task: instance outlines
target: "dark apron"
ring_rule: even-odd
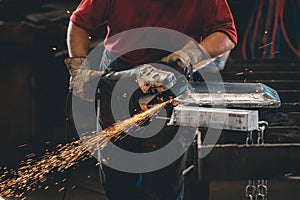
[[[128,173],[116,170],[102,164],[101,173],[105,176],[104,186],[108,199],[113,200],[129,199],[136,200],[183,200],[183,180],[182,171],[185,167],[185,154],[163,169],[152,172],[139,174],[140,173]],[[163,147],[171,141],[177,132],[177,128],[165,125],[164,125],[160,132],[149,138],[139,138],[128,135],[123,139],[118,141],[111,141],[117,146],[128,151],[140,153],[151,152]],[[115,122],[111,110],[111,98],[114,87],[118,80],[118,77],[110,77],[110,79],[104,77],[100,79],[98,86],[99,90],[97,96],[100,100],[100,113],[99,122],[103,130]],[[108,74],[112,72],[119,72],[133,68],[133,66],[119,59],[113,60],[117,57],[106,50],[104,50],[102,59],[100,65],[100,70],[106,70]],[[130,112],[132,115],[136,112],[141,111],[138,104],[138,98],[144,95],[138,88],[132,96],[129,107]],[[135,77],[128,76],[128,85],[125,87],[137,87],[135,80]],[[165,108],[168,116],[170,116],[172,111],[171,104]],[[142,131],[140,126],[138,131]],[[155,100],[151,103],[155,104]]]

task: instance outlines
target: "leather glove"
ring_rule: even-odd
[[[87,59],[83,57],[71,57],[65,59],[65,64],[67,65],[69,72],[71,76],[70,78],[69,89],[75,95],[86,101],[94,101],[95,97],[95,91],[93,90],[91,82],[94,80],[96,80],[106,73],[105,72],[95,71],[96,70],[91,70]]]
[[[190,67],[198,63],[202,60],[211,58],[207,51],[199,44],[194,41],[190,41],[185,45],[181,49],[174,52],[163,58],[162,59],[161,61],[167,63],[167,64],[171,64],[175,63],[177,67],[176,66],[176,70],[180,72],[180,73],[187,74]]]

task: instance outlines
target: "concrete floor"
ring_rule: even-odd
[[[27,194],[27,200],[81,200],[85,199],[90,200],[106,200],[105,193],[101,185],[98,174],[98,170],[95,164],[95,160],[91,159],[81,164],[74,169],[64,173],[56,174],[49,176],[48,181],[42,184],[38,190]],[[248,181],[212,181],[210,184],[210,200],[238,200],[245,199],[244,194],[245,187]],[[268,180],[268,200],[298,200],[300,196],[300,182],[293,180]],[[200,197],[194,197],[190,200],[199,200],[204,199]],[[49,186],[49,188],[45,190],[45,186]],[[66,190],[60,190],[65,186]],[[8,200],[17,200],[11,198]],[[192,189],[197,190],[197,187]]]

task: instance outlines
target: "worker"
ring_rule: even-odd
[[[85,86],[92,79],[103,77],[112,72],[121,72],[139,67],[144,64],[161,62],[175,66],[176,70],[184,74],[188,73],[191,67],[205,59],[217,56],[234,48],[237,42],[237,35],[233,17],[228,4],[226,0],[105,0],[82,0],[70,18],[67,34],[67,41],[69,57],[65,61],[70,70],[71,79],[70,86],[76,96],[93,101],[94,95],[85,95]],[[185,164],[185,156],[183,155],[167,166],[150,172],[140,173],[131,173],[112,168],[102,163],[101,173],[105,176],[104,185],[105,191],[109,200],[133,199],[152,200],[179,200],[184,198],[184,180],[182,174]],[[139,143],[138,139],[130,137],[122,142],[121,147],[127,150],[140,153],[152,151],[162,148],[174,137],[174,127],[165,127],[159,132],[166,136],[156,136],[149,141]],[[88,56],[91,32],[102,26],[107,26],[107,33],[104,43],[104,51],[101,59],[100,70],[91,70],[86,58]],[[170,49],[141,48],[135,49],[131,47],[148,41],[160,41],[170,45]],[[99,119],[101,125],[104,129],[114,122],[103,107]],[[147,30],[157,30],[152,28],[161,28],[162,33],[154,33],[140,34],[130,31],[144,27]],[[101,105],[107,105],[110,100],[109,93],[104,90],[100,93]],[[189,37],[189,41],[183,39],[179,41],[174,31]],[[169,29],[172,35],[165,34]],[[143,88],[141,93],[148,93]],[[170,51],[174,46],[178,49]],[[161,34],[162,38],[156,38]]]

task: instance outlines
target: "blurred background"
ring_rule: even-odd
[[[68,142],[78,138],[75,128],[66,120],[67,100],[69,75],[63,61],[68,56],[65,42],[67,25],[71,14],[80,1],[70,0],[0,0],[0,89],[1,93],[0,106],[1,113],[0,118],[1,135],[0,142],[0,166],[17,167],[20,161],[29,153],[34,152],[38,155],[42,155],[45,149],[50,149],[61,143]],[[222,74],[225,81],[238,82],[264,82],[278,91],[283,103],[295,103],[289,113],[294,113],[293,118],[285,113],[280,116],[275,125],[288,125],[294,127],[293,134],[285,133],[286,138],[279,134],[276,141],[286,141],[296,143],[300,141],[298,116],[299,111],[300,89],[300,33],[300,0],[228,0],[233,14],[238,32],[239,40],[237,47],[231,53],[226,68]],[[211,182],[211,199],[243,199],[244,187],[248,181],[230,181]],[[298,199],[300,194],[297,190],[300,186],[297,180],[290,180],[285,179],[270,181],[271,199]],[[62,199],[65,194],[58,192],[58,188],[55,195],[36,192],[29,197],[29,199]],[[95,181],[95,185],[99,184],[97,177],[93,181],[88,173],[97,174],[97,168],[91,167],[87,174],[74,172],[76,177],[83,177],[82,182]],[[106,30],[100,27],[92,36],[92,42],[97,43],[104,38]],[[94,192],[101,196],[104,192],[95,188]],[[281,119],[285,119],[289,124],[280,124]],[[81,194],[88,190],[81,188]],[[89,165],[94,166],[93,159]],[[68,197],[73,200],[77,197]]]

